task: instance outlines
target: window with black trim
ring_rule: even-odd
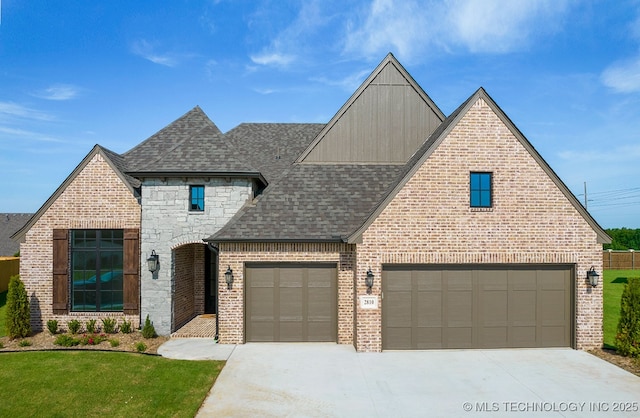
[[[470,207],[475,208],[492,208],[492,173],[488,172],[470,172]]]
[[[123,230],[72,230],[70,235],[71,265],[71,310],[100,312],[111,311],[123,311],[123,276],[124,242]]]
[[[198,185],[191,185],[190,188],[190,202],[189,211],[204,211],[204,190],[205,190],[204,186]]]

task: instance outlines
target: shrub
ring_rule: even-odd
[[[80,331],[80,327],[81,325],[79,321],[75,319],[72,320],[68,322],[68,327],[70,332],[75,335],[76,334]]]
[[[132,325],[131,321],[127,321],[126,319],[123,319],[123,321],[120,327],[120,331],[125,334],[128,334],[132,332]]]
[[[109,342],[112,348],[113,347],[118,347],[120,343],[118,339],[110,339]]]
[[[86,334],[82,336],[79,341],[81,345],[95,345],[99,344],[107,339],[106,335],[104,334]]]
[[[626,284],[621,297],[620,319],[619,320],[616,338],[616,346],[619,353],[626,356],[635,357],[640,357],[640,278],[629,278]]]
[[[58,330],[58,321],[56,320],[48,320],[47,323],[47,328],[52,335],[53,335],[57,334]]]
[[[139,342],[135,344],[135,346],[136,350],[141,353],[145,351],[146,351],[147,347],[143,342]]]
[[[18,276],[13,276],[9,281],[6,305],[6,327],[8,334],[11,339],[28,337],[31,333],[30,316],[30,310],[28,296],[23,283]]]
[[[19,344],[20,347],[27,347],[32,345],[32,343],[28,340],[24,339],[20,341]]]
[[[143,337],[148,339],[151,338],[155,338],[157,335],[154,327],[152,322],[150,321],[149,316],[147,314],[144,326],[142,330],[142,333]]]
[[[64,347],[68,347],[77,346],[80,342],[81,341],[77,338],[71,337],[72,336],[66,334],[62,334],[57,337],[53,344],[58,345]]]
[[[103,327],[103,331],[108,334],[113,334],[116,332],[117,320],[114,318],[104,318],[102,319]]]
[[[92,319],[88,321],[87,320],[86,328],[87,332],[91,334],[95,333],[96,331],[96,319]]]

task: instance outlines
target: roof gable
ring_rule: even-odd
[[[140,185],[139,181],[121,171],[123,165],[122,156],[99,145],[95,145],[94,147],[73,171],[22,228],[19,229],[11,238],[17,241],[21,241],[29,230],[40,218],[57,199],[84,169],[96,155],[100,155],[129,190],[133,196],[139,196],[136,188]]]
[[[392,54],[388,55],[376,68],[335,115],[301,155],[296,162],[313,163],[389,163],[404,164],[429,135],[438,127],[445,118],[442,112],[395,58]]]
[[[597,235],[599,243],[610,243],[610,238],[603,229],[587,211],[521,132],[483,88],[480,88],[471,96],[442,123],[425,142],[406,165],[397,183],[390,187],[384,198],[374,207],[361,226],[348,236],[347,241],[351,243],[358,242],[361,236],[419,169],[476,102],[481,99],[485,102],[509,130],[564,195],[571,204],[592,228]]]

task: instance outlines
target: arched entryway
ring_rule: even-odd
[[[172,272],[172,335],[185,336],[212,337],[216,336],[215,323],[215,316],[217,312],[216,284],[217,280],[217,254],[205,244],[197,243],[183,245],[173,249]]]

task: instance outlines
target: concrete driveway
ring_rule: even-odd
[[[585,352],[568,349],[452,350],[369,353],[356,353],[352,346],[317,343],[316,344],[249,344],[236,346],[198,415],[202,417],[467,417],[529,416],[600,417],[640,416],[640,378]]]

